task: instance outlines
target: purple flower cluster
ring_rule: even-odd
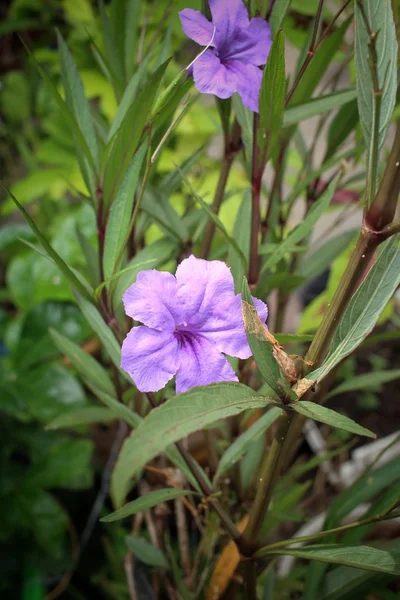
[[[270,27],[266,21],[260,18],[249,19],[247,9],[241,0],[209,0],[212,17],[212,22],[208,21],[200,12],[192,9],[184,9],[179,13],[184,33],[201,46],[213,46],[199,56],[194,63],[193,70],[194,81],[197,89],[202,93],[213,94],[220,98],[225,99],[231,97],[236,91],[241,97],[244,105],[253,111],[258,112],[259,108],[259,96],[262,78],[262,72],[259,67],[266,64],[271,45],[271,32]]]
[[[224,262],[198,259],[192,255],[179,265],[175,276],[169,273],[150,270],[139,273],[137,281],[125,291],[123,301],[127,315],[144,324],[131,329],[122,346],[122,368],[129,373],[139,390],[143,392],[154,392],[163,388],[176,374],[176,389],[178,394],[193,387],[226,381],[238,381],[235,373],[224,354],[244,359],[251,355],[243,324],[241,306],[241,294],[235,295],[233,278],[229,269]],[[266,321],[268,310],[262,301],[253,299],[262,322]]]

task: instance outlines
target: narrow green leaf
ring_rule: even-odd
[[[189,181],[182,171],[181,173],[182,178],[189,190],[191,194],[197,201],[201,206],[216,226],[223,234],[229,243],[234,249],[242,262],[243,266],[246,267],[246,259],[239,245],[235,239],[228,233],[224,225],[217,215],[212,211],[211,206],[206,203],[199,195],[195,193]]]
[[[301,260],[296,274],[304,277],[310,279],[324,272],[340,254],[344,251],[359,232],[357,229],[351,229],[329,240],[310,254],[308,254]]]
[[[78,277],[61,257],[53,248],[36,225],[28,213],[6,186],[0,180],[0,184],[10,196],[31,228],[47,256],[49,258],[54,261],[60,270],[70,283],[74,289],[78,291],[83,297],[93,301],[86,287]]]
[[[118,97],[123,88],[124,75],[123,66],[123,59],[119,50],[118,45],[117,38],[114,34],[109,16],[106,11],[104,4],[104,0],[99,0],[99,7],[100,19],[104,43],[104,50],[107,61],[110,65],[116,77],[115,86],[115,91]],[[121,11],[121,7],[119,7],[119,11]],[[121,35],[119,31],[118,34]]]
[[[144,465],[171,444],[195,431],[201,430],[208,425],[220,419],[237,414],[247,409],[266,406],[273,403],[275,399],[258,396],[253,390],[243,385],[231,383],[221,383],[204,387],[194,388],[169,400],[157,408],[152,410],[136,430],[125,440],[112,475],[111,488],[115,506],[120,508],[130,487],[130,481]]]
[[[232,98],[232,102],[235,114],[240,125],[242,130],[242,137],[248,159],[252,156],[253,138],[253,121],[254,113],[250,110],[246,108],[243,104],[239,95],[235,93]]]
[[[73,114],[92,155],[93,161],[98,169],[99,164],[99,150],[95,131],[88,101],[85,96],[83,85],[79,73],[78,69],[72,56],[60,33],[57,30],[57,38],[60,58],[61,74],[66,96],[67,105]]]
[[[134,428],[138,426],[142,420],[140,416],[114,397],[105,392],[90,381],[83,378],[86,384],[98,399],[110,409],[116,416],[118,418],[126,422],[130,427]]]
[[[369,50],[370,37],[359,5],[355,1],[355,22],[356,26],[355,47],[356,77],[358,106],[361,125],[370,157],[373,150],[372,146],[376,143],[379,150],[385,139],[387,130],[395,107],[397,87],[397,61],[398,49],[394,19],[390,0],[363,0],[363,6],[372,32],[377,34],[376,48],[377,52],[377,75],[382,93],[380,99],[380,116],[377,125],[378,135],[375,141],[375,124],[376,110],[373,81],[371,67],[371,58]]]
[[[121,349],[111,329],[107,325],[100,314],[96,307],[83,298],[80,294],[75,294],[76,300],[83,314],[94,332],[99,338],[115,366],[120,367],[121,355]],[[127,373],[125,377],[129,377]]]
[[[307,379],[321,381],[338,363],[355,350],[373,329],[378,319],[400,282],[400,246],[398,242],[398,235],[394,237],[384,244],[384,248],[376,262],[353,297],[334,335],[329,353],[323,365],[318,369],[307,375]]]
[[[309,100],[321,79],[325,74],[332,58],[339,49],[352,18],[348,18],[343,24],[330,35],[325,38],[318,50],[315,54],[309,67],[305,72],[291,99],[291,105],[299,104]]]
[[[289,249],[296,245],[309,235],[323,213],[327,210],[336,188],[339,178],[338,174],[330,183],[320,198],[312,207],[303,221],[293,229],[283,241],[276,249],[274,253],[268,258],[264,266],[265,269],[270,269],[279,263]]]
[[[124,46],[125,74],[127,80],[129,80],[132,75],[135,63],[137,48],[137,44],[139,28],[139,21],[141,4],[141,0],[127,0],[126,11]]]
[[[176,240],[182,242],[188,239],[188,230],[184,221],[179,216],[170,203],[168,198],[158,191],[148,186],[144,193],[141,205],[141,210],[152,218],[160,227],[164,231]]]
[[[285,111],[283,119],[283,126],[286,127],[293,125],[313,117],[341,107],[348,104],[356,98],[357,93],[355,88],[350,88],[312,99],[307,102],[297,105],[291,104],[289,108]]]
[[[148,119],[160,85],[160,81],[168,65],[169,61],[167,61],[150,76],[146,85],[139,95],[135,98],[125,116],[117,132],[108,145],[106,149],[106,155],[107,159],[104,171],[104,192],[105,202],[108,206],[115,196],[128,166],[132,159],[137,149],[143,135],[145,125]]]
[[[182,178],[181,173],[183,172],[185,175],[190,172],[191,168],[196,164],[205,151],[207,145],[203,145],[199,148],[180,165],[173,170],[169,172],[162,178],[159,186],[160,190],[164,190],[162,192],[168,196],[178,190],[182,182]]]
[[[286,91],[285,64],[285,38],[283,32],[279,30],[272,45],[270,53],[263,75],[260,94],[260,121],[258,133],[258,140],[261,156],[266,149],[267,154],[266,159],[269,158],[274,150],[281,129],[284,116],[285,95]]]
[[[136,188],[139,180],[139,176],[147,150],[147,145],[143,144],[136,153],[125,174],[112,205],[107,224],[105,236],[104,256],[103,261],[105,279],[109,279],[119,267],[117,261],[122,249],[122,245],[127,235],[132,214]]]
[[[127,517],[167,501],[172,500],[192,494],[193,492],[186,490],[170,488],[160,489],[151,491],[133,501],[128,503],[120,509],[100,519],[103,522],[111,522],[123,519]]]
[[[90,282],[94,288],[99,284],[100,280],[100,275],[99,260],[97,250],[92,244],[86,235],[82,232],[80,228],[76,225],[75,229],[75,233],[86,261],[87,269],[87,274]]]
[[[357,100],[356,99],[341,107],[340,109],[333,119],[329,128],[327,136],[327,149],[325,155],[324,162],[332,157],[336,151],[354,130],[359,120],[359,116],[357,104]]]
[[[248,284],[245,278],[243,278],[242,297],[242,310],[244,325],[248,341],[259,371],[266,382],[275,392],[279,398],[284,399],[289,397],[296,398],[273,355],[272,346],[265,336],[266,326],[261,321],[255,308]]]
[[[239,436],[227,449],[222,456],[213,480],[213,487],[215,487],[218,481],[223,474],[230,470],[233,465],[245,454],[253,443],[261,436],[265,433],[265,432],[279,416],[282,412],[280,408],[276,407],[272,407],[246,431]]]
[[[61,414],[50,422],[45,428],[49,430],[64,428],[69,428],[81,425],[87,425],[95,423],[107,423],[117,419],[117,415],[111,410],[107,408],[94,406],[88,406],[90,407],[85,407]]]
[[[297,343],[304,343],[311,342],[314,337],[312,334],[289,334],[275,333],[274,335],[277,340],[280,344]]]
[[[343,393],[351,391],[366,390],[380,386],[386,383],[400,378],[400,369],[395,370],[381,371],[375,371],[354,377],[343,382],[328,393],[325,397],[327,399]]]
[[[265,552],[264,556],[277,554],[293,556],[307,560],[314,560],[332,564],[338,564],[350,566],[370,571],[374,571],[396,575],[400,575],[400,551],[397,549],[385,550],[367,546],[346,546],[338,544],[332,544],[328,545],[312,545],[297,549],[289,549]]]
[[[276,0],[273,7],[269,21],[272,31],[273,36],[277,35],[276,34],[282,26],[285,17],[290,5],[291,0]]]
[[[308,401],[297,401],[289,405],[294,411],[306,417],[329,425],[335,428],[366,437],[376,438],[375,434],[367,429],[359,425],[351,419],[333,410],[329,409],[324,406]]]
[[[158,548],[146,540],[142,538],[131,535],[125,537],[125,541],[127,546],[133,553],[136,558],[147,565],[164,569],[168,569],[169,565],[164,553]]]
[[[251,215],[251,206],[250,191],[248,188],[245,192],[237,214],[232,236],[237,242],[242,252],[246,259],[246,265],[248,265],[250,250]],[[232,246],[231,244],[229,247],[227,262],[231,269],[235,284],[235,290],[240,291],[242,284],[243,278],[247,270],[239,256]]]
[[[103,368],[93,357],[88,354],[79,346],[55,330],[50,328],[50,334],[56,346],[61,353],[68,357],[72,364],[77,370],[82,375],[94,385],[108,394],[112,395],[116,394],[114,386],[110,378],[107,373]]]

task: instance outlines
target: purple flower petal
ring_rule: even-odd
[[[259,98],[263,72],[257,67],[251,64],[235,60],[226,64],[230,72],[235,79],[236,80],[237,92],[240,96],[244,105],[251,110],[258,113],[259,111]]]
[[[176,273],[176,278],[178,286],[178,297],[184,319],[189,324],[191,329],[196,330],[210,318],[216,310],[221,310],[232,302],[234,295],[234,282],[230,270],[223,261],[209,261],[197,258],[192,255],[178,266]]]
[[[200,45],[207,46],[210,42],[212,38],[214,30],[213,24],[209,21],[199,11],[191,9],[185,9],[179,12],[179,16],[181,21],[183,32],[191,39]]]
[[[237,90],[236,76],[229,71],[225,65],[221,63],[220,59],[215,55],[214,51],[209,49],[196,60],[193,66],[193,75],[196,88],[202,93],[213,94],[220,98],[225,99],[233,95]]]
[[[154,392],[163,388],[167,383],[176,373],[179,365],[178,354],[178,342],[175,336],[170,332],[159,331],[143,326],[139,326],[131,329],[124,341],[122,348],[122,354],[121,367],[129,373],[138,389],[142,392]]]
[[[225,45],[229,43],[229,39],[236,31],[248,26],[249,22],[248,12],[242,0],[209,0],[213,24],[216,28],[215,40],[215,45],[221,52]]]
[[[243,359],[250,357],[252,353],[248,343],[244,327],[243,321],[241,301],[241,294],[237,294],[233,299],[228,307],[221,310],[217,307],[213,314],[199,331],[200,334],[217,347],[219,351],[229,355]],[[268,314],[268,310],[266,304],[260,300],[253,297],[253,301],[262,322],[265,323]]]
[[[227,360],[218,350],[215,346],[202,337],[193,336],[181,336],[180,341],[179,359],[180,361],[176,379],[176,389],[177,393],[182,393],[193,387],[207,385],[213,383],[228,381],[238,381],[236,374]]]
[[[249,63],[255,66],[260,66],[266,63],[272,43],[271,33],[271,29],[269,25],[264,19],[258,18],[253,18],[247,28],[236,32],[232,38],[229,46],[224,56],[224,61],[237,60],[245,63]]]
[[[156,270],[149,270],[138,273],[136,282],[127,289],[123,297],[123,301],[126,314],[132,318],[141,322],[145,325],[154,329],[172,331],[179,322],[179,308],[176,304],[175,298],[177,288],[175,276],[167,272],[160,272]]]

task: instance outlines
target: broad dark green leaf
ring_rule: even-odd
[[[359,435],[367,437],[376,438],[375,434],[367,429],[359,425],[349,418],[323,406],[309,401],[297,401],[289,405],[294,411],[306,417],[329,425],[333,427]]]
[[[51,328],[50,334],[55,344],[61,353],[68,357],[72,364],[77,370],[82,375],[95,386],[106,393],[115,396],[116,394],[114,386],[110,378],[107,373],[103,368],[92,356],[87,353],[79,346],[63,335]]]
[[[355,47],[356,75],[358,106],[363,133],[370,158],[375,146],[379,149],[385,140],[387,129],[391,120],[396,100],[397,82],[397,61],[398,49],[394,19],[390,0],[363,0],[362,4],[371,30],[377,37],[376,45],[377,57],[376,69],[380,87],[382,91],[380,98],[380,109],[378,114],[374,92],[373,79],[371,67],[372,57],[369,50],[370,36],[359,5],[355,2],[355,22],[356,26]]]
[[[238,243],[234,237],[229,235],[224,225],[217,215],[213,211],[210,205],[205,202],[194,190],[186,176],[182,172],[181,174],[182,178],[189,190],[191,194],[197,201],[201,206],[207,214],[209,218],[213,221],[216,226],[223,234],[229,243],[235,251],[242,262],[243,266],[246,267],[246,258],[241,249]]]
[[[118,260],[120,256],[125,239],[128,233],[134,202],[136,188],[139,180],[139,176],[141,169],[147,150],[146,144],[143,144],[136,153],[126,172],[112,204],[106,228],[105,239],[103,263],[105,279],[109,279],[119,267]]]
[[[342,90],[323,96],[318,97],[302,104],[296,105],[291,104],[289,108],[285,111],[283,119],[283,126],[286,127],[293,125],[313,117],[343,106],[346,105],[355,99],[357,94],[355,88],[349,88],[351,89]],[[312,69],[312,64],[310,68]]]
[[[106,148],[106,163],[104,173],[104,193],[105,203],[108,205],[112,202],[118,190],[125,173],[137,149],[141,139],[160,85],[160,82],[169,62],[168,60],[149,77],[148,82],[140,93],[133,101],[115,135]]]
[[[133,553],[136,558],[147,565],[164,569],[169,569],[169,564],[163,552],[158,548],[143,538],[131,535],[125,537],[125,541],[127,546]]]
[[[258,368],[262,376],[266,382],[275,392],[281,399],[290,398],[295,399],[294,392],[291,391],[289,384],[282,372],[279,365],[274,357],[271,344],[265,337],[266,326],[261,321],[255,308],[253,300],[246,279],[243,277],[242,296],[242,310],[244,325],[248,341]]]
[[[264,407],[274,403],[274,399],[259,396],[251,389],[241,384],[223,383],[204,387],[194,388],[169,400],[159,407],[151,411],[139,426],[126,440],[122,448],[112,475],[111,488],[115,506],[119,508],[122,504],[130,487],[130,481],[144,465],[171,444],[195,431],[201,430],[208,425],[220,419],[237,414],[247,409],[258,407]]]
[[[267,260],[264,266],[265,269],[270,269],[278,264],[287,252],[308,236],[323,213],[327,210],[336,188],[339,178],[338,174],[330,183],[320,198],[312,207],[303,221],[294,228],[283,241],[280,245],[277,246],[275,251]]]
[[[307,379],[321,381],[332,368],[357,348],[374,327],[381,313],[390,299],[400,282],[400,247],[398,243],[397,235],[384,244],[384,248],[376,262],[353,297],[335,333],[328,356],[322,366],[308,375]]]
[[[269,21],[272,31],[274,37],[278,31],[282,26],[285,17],[290,5],[291,0],[276,0],[273,7]]]
[[[260,154],[266,153],[266,160],[273,152],[281,129],[284,116],[285,95],[286,91],[285,64],[285,38],[283,32],[279,31],[274,40],[263,75],[260,94],[260,117],[258,133],[258,142],[260,149]]]
[[[265,433],[265,432],[278,417],[282,413],[281,409],[277,407],[274,407],[267,410],[267,412],[260,418],[247,430],[238,437],[227,449],[222,456],[213,480],[213,486],[215,486],[221,476],[231,468],[249,449],[252,444],[261,436]]]
[[[308,255],[308,254],[301,260],[297,272],[297,274],[310,279],[324,272],[341,253],[347,248],[359,231],[355,229],[351,229],[331,239]]]
[[[133,501],[128,503],[118,510],[100,519],[103,522],[111,522],[122,519],[167,501],[172,500],[192,494],[189,490],[185,490],[172,488],[168,488],[164,489],[159,489],[151,491]]]
[[[379,371],[374,371],[354,377],[343,382],[328,393],[325,397],[327,399],[342,393],[351,391],[366,390],[372,388],[374,389],[386,383],[400,378],[400,369],[395,370]]]
[[[46,426],[46,430],[75,427],[81,425],[87,425],[95,423],[107,423],[117,419],[118,418],[114,412],[107,408],[94,406],[90,406],[72,410],[74,411],[65,412],[54,419]]]
[[[65,277],[66,277],[76,291],[77,290],[85,298],[92,300],[87,288],[78,277],[61,257],[53,248],[36,225],[28,213],[11,192],[6,188],[2,182],[0,182],[2,186],[11,197],[14,202],[31,228],[47,256],[50,260],[54,261]],[[85,301],[89,303],[87,299]]]
[[[307,560],[314,560],[332,564],[338,564],[350,566],[370,571],[374,571],[396,575],[400,575],[400,551],[397,549],[385,550],[367,546],[346,546],[339,544],[332,544],[328,545],[312,545],[297,549],[289,549],[266,552],[263,555],[271,555],[276,554],[293,556]]]

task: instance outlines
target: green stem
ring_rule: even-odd
[[[254,113],[253,130],[253,149],[252,164],[251,187],[251,225],[250,254],[248,280],[249,285],[254,285],[258,282],[259,268],[259,258],[258,247],[261,222],[260,213],[260,202],[263,168],[260,169],[258,136],[259,120],[259,115]]]
[[[258,547],[263,522],[267,513],[273,490],[278,477],[279,477],[285,454],[285,442],[290,423],[293,417],[291,413],[283,412],[278,421],[278,427],[271,446],[262,463],[258,476],[259,482],[253,506],[251,510],[248,524],[237,545],[244,556],[251,556]]]
[[[323,531],[306,536],[296,537],[289,539],[280,541],[266,546],[258,550],[254,555],[258,557],[263,556],[274,550],[294,544],[312,542],[333,534],[337,534],[362,526],[379,522],[385,520],[393,519],[399,517],[398,513],[390,514],[386,510],[386,512],[375,516],[360,520],[328,530]],[[394,507],[400,502],[397,500]]]

